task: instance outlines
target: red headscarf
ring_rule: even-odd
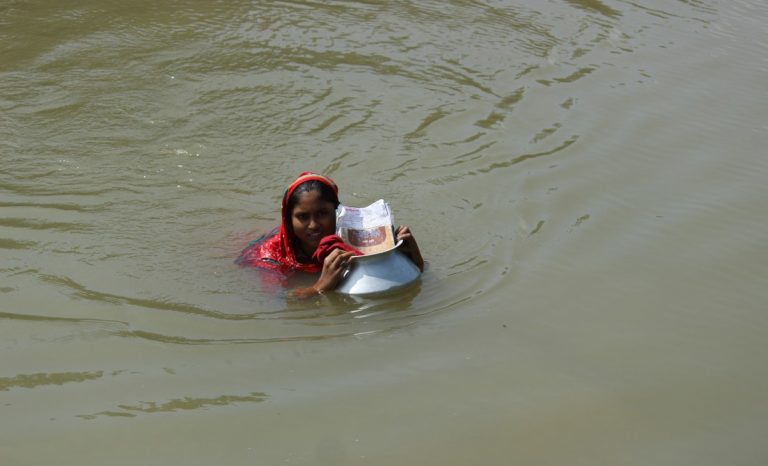
[[[327,186],[338,196],[338,187],[330,178],[311,172],[302,172],[290,185],[285,192],[282,200],[281,211],[281,225],[271,233],[254,241],[245,248],[236,261],[239,265],[250,265],[286,273],[296,271],[316,273],[322,271],[322,260],[332,249],[339,248],[360,253],[342,242],[340,238],[334,235],[323,238],[310,263],[299,262],[296,258],[293,247],[296,237],[292,230],[286,226],[292,221],[288,209],[288,201],[296,189],[302,184],[308,181],[318,181]]]

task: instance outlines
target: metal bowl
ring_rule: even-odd
[[[345,273],[336,291],[345,294],[360,296],[390,292],[409,285],[419,277],[421,273],[417,266],[413,263],[407,255],[397,249],[403,242],[399,241],[394,248],[380,253],[353,257],[350,262],[350,267]]]

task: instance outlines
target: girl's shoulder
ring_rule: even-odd
[[[271,231],[262,235],[255,239],[250,241],[235,260],[235,263],[242,266],[258,266],[262,263],[268,264],[273,264],[278,267],[281,264],[270,253],[279,239],[278,228],[276,228]]]

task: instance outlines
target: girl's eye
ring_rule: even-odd
[[[301,213],[296,215],[296,218],[301,221],[304,221],[308,219],[308,214],[304,213]]]

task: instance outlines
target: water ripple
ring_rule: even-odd
[[[402,330],[442,312],[469,307],[473,301],[509,285],[516,252],[528,242],[546,243],[561,233],[577,237],[601,225],[601,207],[631,205],[620,196],[564,208],[548,200],[561,199],[578,180],[620,164],[649,162],[641,156],[599,159],[597,148],[610,139],[609,130],[633,141],[647,122],[624,126],[602,119],[600,108],[626,122],[638,114],[652,115],[635,91],[663,80],[648,54],[671,46],[681,25],[699,31],[710,25],[726,39],[737,34],[726,24],[712,23],[717,8],[694,0],[661,6],[622,1],[570,0],[560,3],[510,4],[495,2],[283,2],[189,5],[172,11],[160,4],[142,9],[111,3],[96,8],[49,4],[35,12],[27,30],[13,25],[32,12],[23,3],[0,15],[2,46],[0,102],[5,155],[0,181],[2,220],[3,297],[10,303],[4,318],[38,325],[64,318],[76,328],[111,324],[101,335],[179,345],[209,345],[351,338]],[[275,226],[280,195],[287,180],[303,169],[321,170],[337,178],[349,202],[365,203],[383,196],[395,206],[399,218],[415,227],[431,265],[420,284],[399,297],[359,300],[342,296],[297,303],[261,286],[253,274],[230,265],[237,249],[232,238]],[[46,299],[67,298],[59,311],[33,310],[23,304],[32,298],[31,288]],[[709,212],[720,204],[690,202],[690,212]],[[745,165],[733,164],[720,172],[732,177],[744,176]],[[749,14],[749,4],[736,2],[740,14]],[[765,44],[750,49],[755,57]]]

